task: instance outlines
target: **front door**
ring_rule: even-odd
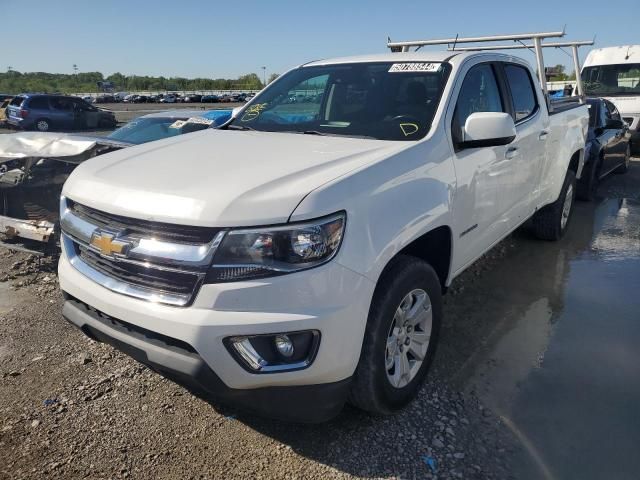
[[[477,258],[502,237],[508,228],[505,222],[507,210],[511,202],[504,199],[511,177],[511,162],[508,151],[512,145],[458,149],[456,145],[461,141],[463,129],[467,118],[474,112],[507,112],[504,96],[499,86],[496,74],[497,66],[492,63],[481,63],[470,68],[464,79],[458,95],[451,123],[451,136],[454,147],[454,161],[458,186],[453,200],[454,234],[459,254],[454,257],[460,260],[452,267],[455,273]]]

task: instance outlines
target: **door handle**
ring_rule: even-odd
[[[549,132],[545,130],[541,131],[538,137],[539,140],[545,140],[547,137]]]
[[[505,153],[505,158],[507,159],[511,159],[515,157],[519,154],[519,151],[517,147],[510,147]]]

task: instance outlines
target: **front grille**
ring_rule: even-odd
[[[72,265],[83,274],[99,284],[115,292],[144,300],[182,307],[190,305],[198,291],[210,265],[217,243],[213,241],[225,233],[215,228],[184,226],[135,219],[112,214],[81,205],[63,197],[61,222],[64,246]],[[104,250],[98,239],[96,245],[90,245],[95,234],[104,232],[115,236],[127,246],[123,254],[114,254],[108,249]]]
[[[126,283],[158,292],[182,295],[189,295],[193,293],[198,285],[199,281],[198,273],[185,271],[184,272],[172,271],[119,261],[109,258],[105,258],[83,246],[77,245],[79,256],[89,266],[103,274]]]
[[[121,231],[125,231],[129,234],[145,238],[153,238],[160,240],[180,243],[201,244],[209,243],[220,229],[213,228],[186,226],[134,219],[97,210],[67,199],[67,204],[73,214],[98,227]]]

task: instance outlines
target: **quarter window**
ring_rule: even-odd
[[[527,69],[523,67],[515,65],[505,65],[505,72],[510,89],[514,108],[514,121],[518,122],[531,116],[537,110],[537,103],[532,81],[529,73]]]

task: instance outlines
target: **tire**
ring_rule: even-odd
[[[353,379],[349,400],[352,405],[376,415],[388,415],[402,408],[415,398],[424,380],[435,353],[442,317],[442,288],[437,274],[429,264],[415,257],[400,255],[385,269],[376,287],[370,308],[360,357]],[[404,329],[398,326],[406,317],[405,324],[412,323],[417,327]],[[403,309],[406,316],[399,316],[397,312],[408,305],[409,309]],[[406,365],[406,375],[401,376],[402,365]],[[401,355],[407,359],[406,363],[399,360]],[[420,343],[411,341],[420,339],[427,341]],[[410,316],[414,308],[418,315]],[[393,367],[388,367],[389,361],[393,361]],[[419,356],[411,352],[419,350]],[[391,343],[393,350],[387,348]]]
[[[35,130],[42,132],[46,132],[50,130],[51,126],[50,120],[46,119],[39,119],[35,122],[34,126]]]
[[[600,154],[596,159],[588,164],[585,170],[583,170],[583,176],[577,184],[576,191],[576,198],[583,201],[593,201],[596,195],[599,182],[599,174],[601,170],[603,159]]]
[[[533,217],[533,226],[534,234],[540,239],[554,241],[559,240],[564,234],[570,223],[575,198],[576,186],[576,181],[575,172],[568,170],[559,197],[554,203],[546,206],[537,212]]]
[[[614,170],[614,173],[619,174],[623,174],[627,172],[629,168],[631,156],[631,145],[628,143],[625,154],[624,163],[618,167]]]

